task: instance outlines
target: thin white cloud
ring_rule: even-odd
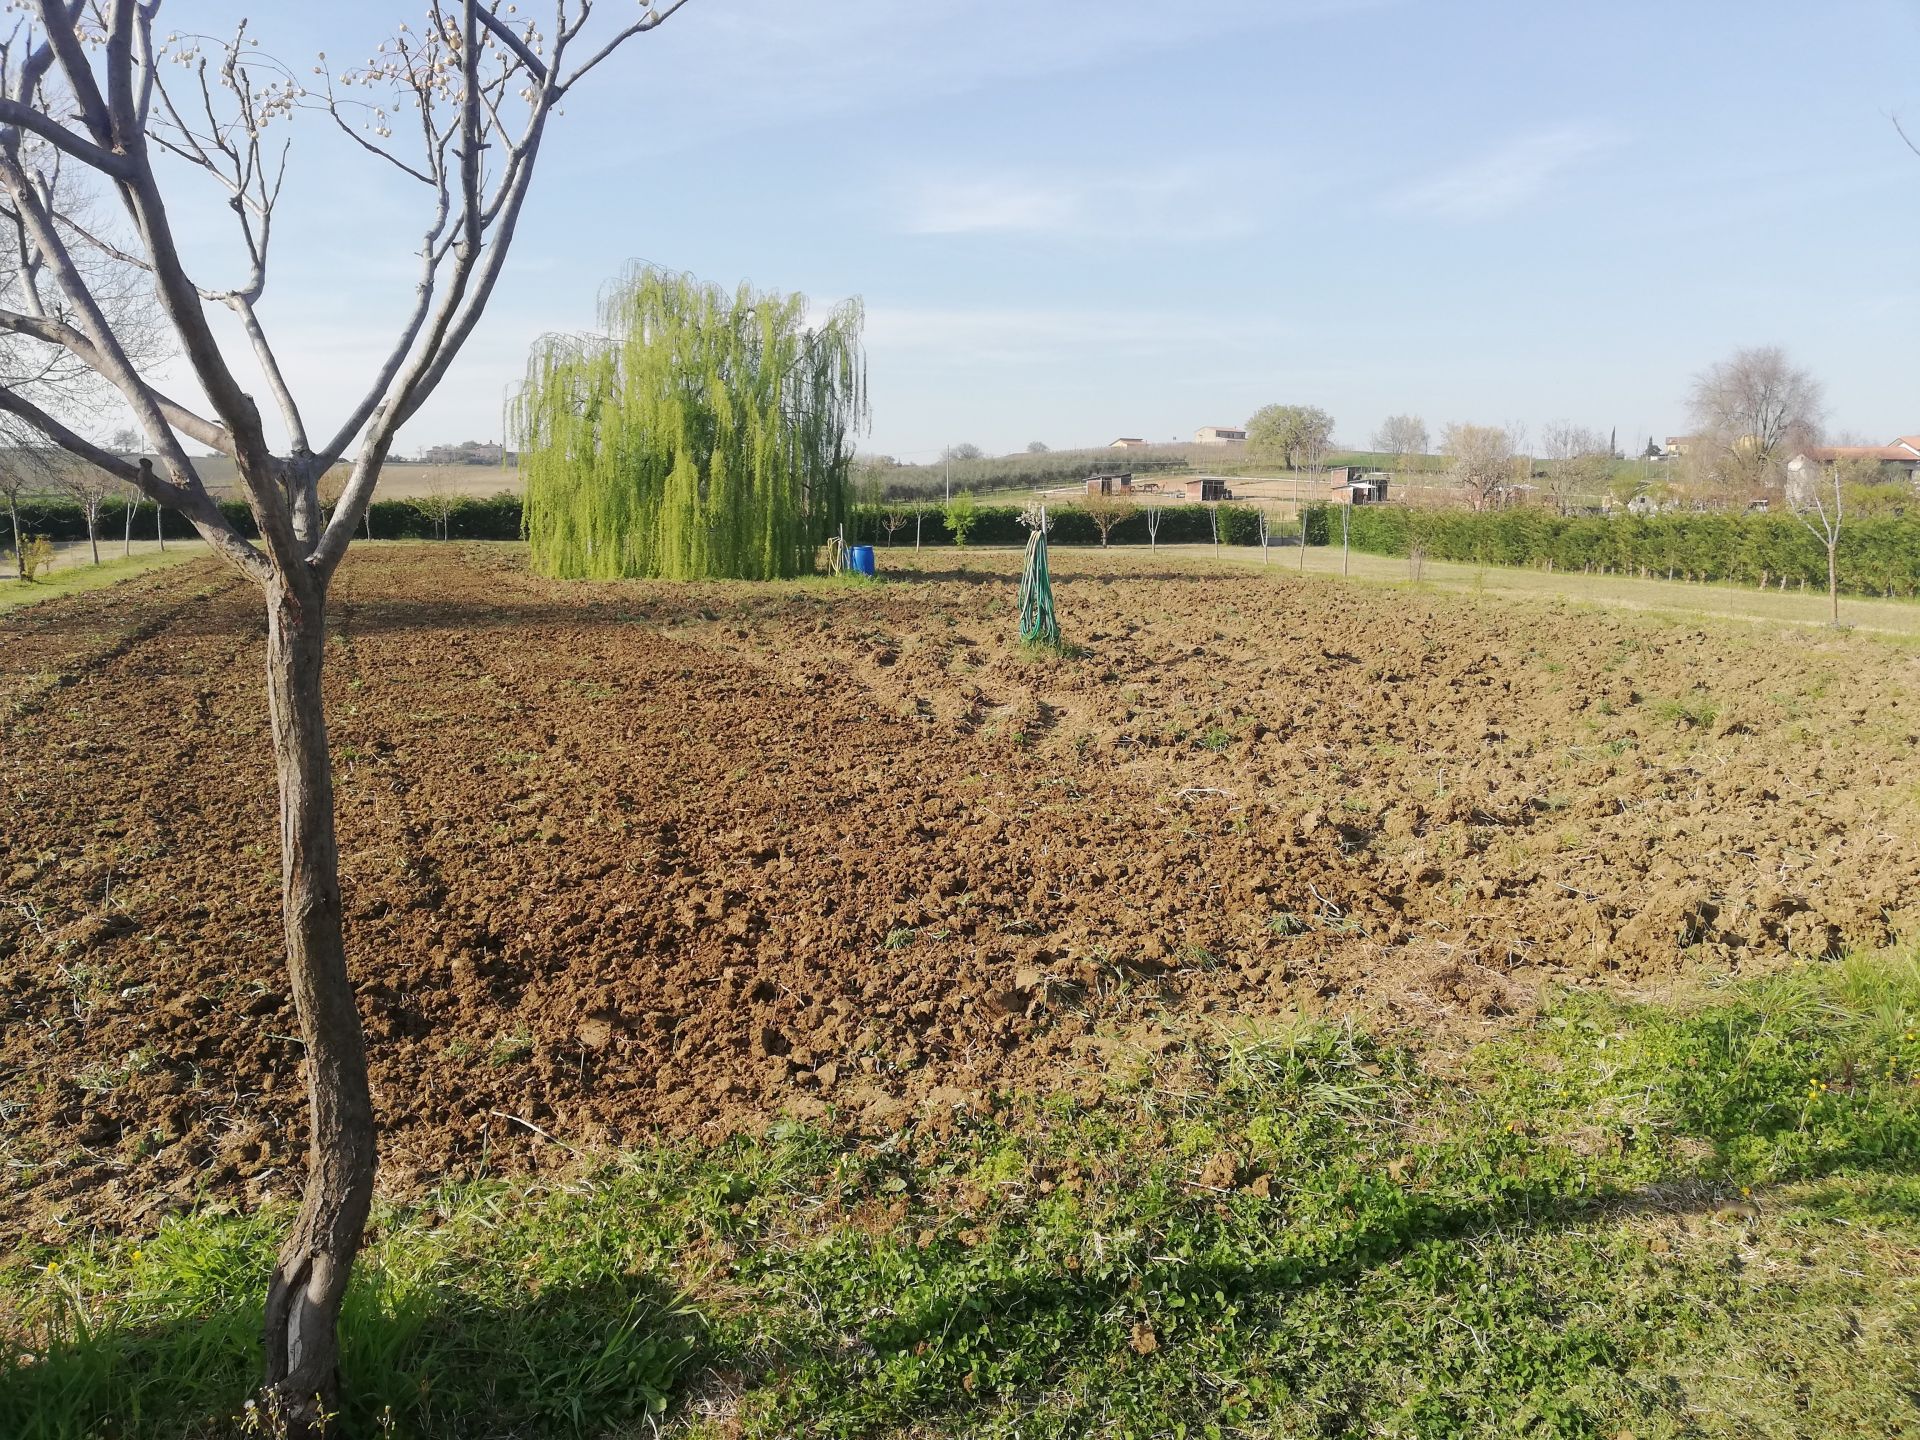
[[[1084,355],[1150,357],[1207,353],[1269,343],[1283,337],[1274,325],[1220,314],[1151,310],[999,308],[927,308],[878,305],[867,311],[866,339],[872,356],[910,355],[916,368],[937,361],[944,365],[1052,365]]]
[[[803,121],[972,94],[989,87],[1108,67],[1181,48],[1270,33],[1335,17],[1405,4],[1408,0],[1191,0],[1145,13],[1095,0],[837,0],[825,21],[821,9],[795,6],[790,0],[731,0],[723,5],[690,7],[659,31],[648,51],[647,113],[665,122],[649,128],[644,146],[606,146],[567,158],[567,173],[645,166],[656,149],[702,143],[714,137],[772,125],[794,135]],[[631,124],[632,95],[590,93],[570,102]]]
[[[1542,192],[1558,176],[1592,156],[1620,143],[1617,135],[1591,126],[1567,125],[1519,137],[1472,161],[1443,171],[1404,188],[1388,200],[1390,210],[1454,221],[1484,220],[1509,213]]]
[[[1122,176],[1084,176],[1020,172],[928,178],[915,182],[897,202],[898,227],[906,233],[921,235],[1012,234],[1211,240],[1247,232],[1251,225],[1239,205],[1231,178],[1224,186],[1184,171]]]
[[[903,227],[908,233],[934,235],[997,232],[1049,233],[1077,228],[1081,220],[1080,198],[1059,186],[1010,177],[996,179],[954,180],[923,183],[906,206]]]

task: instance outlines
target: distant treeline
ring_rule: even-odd
[[[1139,475],[1200,474],[1235,476],[1272,476],[1286,473],[1282,463],[1252,457],[1244,445],[1205,445],[1186,443],[1119,450],[1107,447],[961,459],[950,461],[951,491],[981,494],[1014,489],[1046,489],[1068,486],[1096,473],[1129,472]],[[885,457],[867,457],[856,465],[856,497],[863,502],[933,500],[944,498],[949,482],[949,462],[936,460],[923,465],[892,463]],[[1378,452],[1338,450],[1323,457],[1323,467],[1348,466],[1420,476],[1427,483],[1450,463],[1441,455],[1394,456]]]
[[[1388,506],[1354,508],[1348,540],[1354,550],[1380,555],[1406,555],[1417,544],[1430,559],[1480,564],[1636,575],[1761,586],[1827,586],[1825,546],[1792,515],[1692,513],[1636,517],[1563,517],[1542,509],[1522,508],[1480,512]],[[1864,518],[1844,524],[1836,553],[1841,587],[1852,594],[1910,597],[1920,592],[1920,516]],[[1340,544],[1339,507],[1321,505],[1306,509],[1307,540],[1316,545]]]
[[[1170,446],[1133,450],[1098,449],[1028,453],[972,459],[956,459],[950,462],[950,481],[953,494],[1014,489],[1042,489],[1074,484],[1095,473],[1127,472],[1148,474],[1189,469],[1189,446]],[[935,461],[925,465],[888,463],[882,458],[861,460],[856,467],[856,498],[862,501],[937,500],[943,498],[949,483],[949,461]]]
[[[922,546],[951,546],[953,537],[941,505],[896,504],[891,506],[860,505],[850,513],[847,536],[850,543],[912,547],[917,532]],[[1218,520],[1220,544],[1249,546],[1259,542],[1259,513],[1254,507],[1229,504],[1213,506],[1175,503],[1160,510],[1158,544],[1203,544],[1214,542],[1214,517]],[[977,505],[967,543],[975,545],[1024,545],[1031,532],[1018,521],[1023,508],[1009,505]],[[1088,511],[1071,505],[1048,510],[1050,542],[1057,544],[1100,544],[1099,531]],[[1145,512],[1137,510],[1112,527],[1109,544],[1146,545],[1151,539]],[[890,533],[885,525],[890,516],[902,522]]]

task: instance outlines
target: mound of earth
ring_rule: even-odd
[[[783,1116],[880,1129],[935,1122],[1009,1089],[1069,1089],[1091,1100],[1143,1050],[1175,1044],[1175,1030],[1337,1010],[1423,1031],[1524,1016],[1544,983],[1644,987],[1884,941],[1914,918],[1919,658],[1876,641],[1491,603],[1129,555],[1060,551],[1055,574],[1074,658],[1032,659],[1013,645],[1012,557],[973,557],[874,586],[568,585],[531,578],[509,548],[421,546],[358,553],[340,579],[329,681],[352,962],[370,1042],[388,1186],[403,1189],[482,1167],[536,1167],[664,1132],[709,1137]],[[251,589],[201,562],[0,619],[7,824],[0,836],[0,1151],[14,1196],[0,1231],[59,1234],[87,1224],[149,1226],[166,1208],[209,1199],[247,1203],[297,1189],[304,1152],[301,1052],[278,952],[276,813],[261,701],[262,621]]]

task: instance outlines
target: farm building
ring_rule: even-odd
[[[1248,432],[1242,427],[1206,426],[1199,429],[1195,436],[1195,443],[1203,445],[1222,445],[1246,442]]]
[[[1334,467],[1329,472],[1331,482],[1330,499],[1332,503],[1349,505],[1383,503],[1387,500],[1391,477],[1385,472],[1374,471],[1364,472],[1357,467]]]
[[[1185,481],[1184,492],[1186,500],[1204,502],[1227,501],[1233,499],[1232,494],[1224,479],[1217,477],[1199,477]]]
[[[1123,449],[1146,448],[1150,443],[1143,438],[1135,437],[1121,437],[1112,442],[1108,448]]]
[[[1130,494],[1133,488],[1133,476],[1131,472],[1112,473],[1089,476],[1085,482],[1085,491],[1087,495]]]

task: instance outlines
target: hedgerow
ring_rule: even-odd
[[[1642,517],[1567,517],[1532,508],[1477,512],[1384,506],[1355,508],[1348,541],[1357,552],[1404,556],[1417,543],[1431,559],[1480,564],[1622,574],[1763,586],[1826,586],[1825,548],[1796,518],[1785,514],[1677,514]],[[1920,592],[1920,517],[1892,517],[1855,521],[1842,531],[1838,556],[1841,588],[1851,593],[1910,596]],[[1315,506],[1306,513],[1310,543],[1337,542],[1338,524],[1332,506]]]

